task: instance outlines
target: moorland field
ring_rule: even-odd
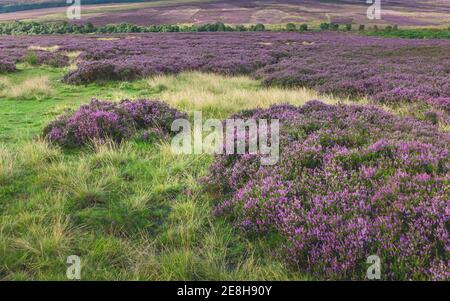
[[[186,0],[144,1],[140,3],[126,3],[92,4],[90,3],[111,2],[115,1],[83,1],[82,19],[76,23],[84,23],[89,22],[95,25],[103,25],[111,23],[129,23],[141,25],[160,24],[199,24],[221,22],[229,24],[251,24],[262,23],[266,24],[307,23],[312,25],[327,22],[386,25],[393,24],[410,27],[444,27],[450,23],[450,4],[444,0],[383,0],[383,20],[367,20],[366,13],[368,6],[365,1],[355,0],[322,0],[287,0],[277,1],[267,0],[263,1],[245,0],[230,1],[218,0]],[[66,19],[65,7],[57,7],[0,14],[0,21],[29,20],[52,21]],[[0,3],[0,12],[2,5],[6,9],[11,1],[7,0]],[[65,4],[65,0],[56,0],[52,3]],[[26,0],[26,3],[34,2]],[[130,2],[126,0],[118,2]],[[47,0],[42,2],[51,2]]]
[[[17,34],[0,35],[0,280],[66,280],[67,256],[80,255],[84,280],[366,280],[367,257],[376,254],[382,259],[382,280],[448,280],[450,256],[449,222],[450,214],[450,39],[376,37],[352,30],[298,30],[287,31],[203,32],[153,32],[35,35]],[[280,158],[276,165],[262,165],[260,154],[176,154],[171,147],[173,121],[181,117],[192,121],[196,110],[206,118],[278,119],[280,123]],[[210,3],[174,3],[157,9],[179,10],[195,5],[199,11],[224,10],[225,1]],[[102,7],[86,20],[102,23],[104,17],[127,21],[122,5],[114,4],[114,14]],[[445,6],[446,2],[414,1],[404,11]],[[430,8],[429,24],[448,27],[449,12],[441,11],[447,19],[434,18]],[[129,15],[143,13],[154,8],[131,9],[148,3],[130,4]],[[235,22],[252,24],[260,20],[248,15]],[[203,22],[224,21],[220,16],[207,14]],[[171,24],[192,23],[192,19],[180,17],[178,22],[160,21]],[[235,1],[251,11],[250,1]],[[266,22],[285,23],[282,18]],[[305,22],[313,27],[315,17]]]

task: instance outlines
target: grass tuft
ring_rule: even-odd
[[[16,170],[16,155],[8,148],[4,145],[0,145],[0,184],[4,184],[8,181],[12,180],[15,174]]]
[[[0,81],[0,83],[3,87],[2,91],[0,91],[0,97],[13,99],[16,100],[43,100],[50,97],[54,92],[49,80],[48,76],[40,76],[33,78],[24,80],[23,82],[16,84],[12,83],[9,81]]]

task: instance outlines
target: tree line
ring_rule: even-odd
[[[91,23],[79,24],[64,22],[34,22],[16,21],[12,22],[0,23],[0,35],[20,35],[85,34],[95,33],[102,34],[125,33],[167,32],[231,32],[262,31],[270,30],[296,32],[295,31],[303,32],[312,30],[305,24],[297,25],[293,23],[288,23],[284,28],[269,29],[263,24],[256,24],[247,26],[241,25],[230,26],[220,22],[209,24],[184,25],[182,26],[169,24],[163,25],[151,25],[145,26],[126,23],[95,26]],[[362,24],[354,28],[354,24],[321,23],[318,30],[323,31],[352,31],[356,30],[365,34],[370,35],[411,38],[450,38],[450,28],[446,29],[399,29],[397,25],[389,25],[383,28],[376,26],[369,28]]]

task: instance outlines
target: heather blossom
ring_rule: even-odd
[[[136,101],[125,100],[118,104],[110,102],[93,99],[89,104],[81,106],[78,110],[73,113],[70,112],[58,118],[47,126],[44,131],[44,136],[51,141],[61,145],[69,147],[80,146],[94,140],[99,140],[112,139],[113,141],[120,142],[125,139],[129,138],[139,131],[147,131],[147,135],[152,132],[158,134],[159,138],[169,134],[172,121],[186,115],[176,110],[161,102],[141,99]]]
[[[99,81],[122,80],[127,81],[160,74],[174,74],[192,70],[230,75],[246,74],[261,80],[264,84],[291,87],[301,86],[312,88],[324,93],[354,97],[366,96],[376,103],[396,105],[400,102],[413,104],[427,109],[431,108],[441,122],[448,123],[450,94],[449,54],[450,42],[445,40],[424,40],[381,38],[330,32],[310,33],[278,32],[262,32],[242,33],[219,32],[213,33],[181,33],[137,34],[131,39],[123,35],[115,35],[113,39],[101,39],[97,36],[79,36],[63,37],[57,36],[35,37],[3,37],[0,42],[1,56],[0,61],[9,60],[7,71],[11,70],[11,64],[24,60],[30,46],[39,45],[44,47],[58,45],[56,52],[36,51],[39,64],[44,63],[58,67],[68,65],[66,52],[81,51],[76,61],[78,69],[70,71],[63,80],[73,84],[84,84]]]
[[[279,237],[282,257],[302,271],[311,273],[322,279],[364,279],[367,267],[366,258],[376,253],[381,259],[383,279],[407,280],[412,279],[436,279],[444,280],[449,278],[448,267],[450,248],[448,225],[450,216],[449,189],[450,138],[431,124],[397,116],[371,106],[345,105],[330,106],[315,100],[301,107],[278,105],[265,110],[259,109],[244,113],[247,118],[259,118],[266,115],[281,119],[280,163],[273,166],[262,166],[256,156],[243,155],[239,156],[218,155],[211,166],[211,173],[203,180],[209,188],[221,191],[225,196],[224,200],[219,202],[214,210],[215,216],[223,216],[229,219],[245,232],[256,234],[271,234]]]

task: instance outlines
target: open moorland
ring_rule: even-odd
[[[433,26],[444,26],[450,24],[450,4],[444,0],[415,0],[411,1],[401,0],[384,0],[382,5],[383,13],[382,20],[369,21],[366,16],[367,6],[366,1],[352,0],[339,1],[301,0],[264,1],[244,0],[233,1],[213,0],[170,0],[168,1],[151,1],[140,3],[130,3],[102,4],[88,5],[92,2],[84,3],[82,12],[83,16],[81,23],[91,22],[95,25],[103,25],[113,23],[130,23],[142,25],[159,24],[191,24],[223,22],[230,24],[251,24],[262,23],[266,24],[309,23],[333,22],[363,24],[376,24],[380,25],[395,24],[402,26],[426,27]],[[27,20],[47,21],[64,20],[66,7],[57,7],[0,14],[0,21]]]
[[[143,34],[30,36],[0,36],[0,278],[8,280],[66,280],[66,257],[76,253],[83,262],[82,279],[113,280],[270,280],[366,279],[367,257],[376,253],[383,262],[382,280],[448,280],[450,256],[449,223],[450,137],[449,133],[450,93],[450,41],[379,38],[339,32],[285,32],[147,33]],[[175,154],[171,147],[171,123],[178,118],[193,119],[194,111],[201,111],[205,118],[279,119],[280,123],[280,157],[277,165],[261,165],[261,155]]]
[[[104,36],[4,37],[0,42],[0,68],[12,72],[16,63],[24,60],[31,54],[35,56],[37,64],[50,64],[63,67],[68,65],[70,54],[77,53],[73,68],[61,79],[66,83],[78,85],[115,80],[127,81],[163,74],[175,74],[188,71],[197,71],[227,75],[247,75],[259,80],[266,86],[295,87],[307,87],[323,93],[352,98],[368,97],[371,102],[395,107],[410,106],[412,114],[422,112],[436,115],[436,122],[448,125],[450,105],[449,92],[450,44],[449,40],[407,40],[378,38],[331,32],[311,33],[262,33],[177,33]]]

